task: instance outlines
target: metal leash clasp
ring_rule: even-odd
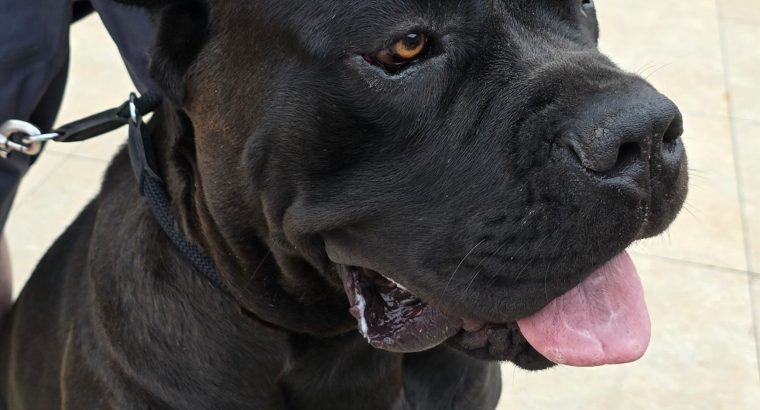
[[[43,142],[58,137],[57,133],[42,134],[40,130],[32,124],[25,121],[17,120],[9,120],[0,125],[0,158],[6,158],[12,152],[18,152],[29,156],[33,156],[39,154],[42,148]],[[20,141],[15,141],[10,138],[15,134],[24,134]]]
[[[132,92],[128,101],[124,104],[61,126],[52,132],[43,134],[39,128],[28,122],[17,120],[9,120],[0,124],[0,158],[7,158],[9,154],[16,152],[30,156],[34,156],[40,153],[45,142],[52,140],[59,142],[80,142],[110,132],[128,123],[136,128],[140,128],[143,123],[142,116],[155,111],[161,104],[162,98],[159,93],[149,92],[139,98]]]
[[[129,120],[136,124],[138,119],[138,114],[135,100],[136,101],[137,97],[135,93],[130,93],[129,98],[128,104],[130,117]]]

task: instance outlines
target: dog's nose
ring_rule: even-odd
[[[633,92],[619,92],[599,95],[587,102],[571,125],[563,131],[563,139],[572,149],[584,167],[597,173],[606,174],[622,172],[659,154],[656,150],[665,150],[683,134],[683,123],[681,114],[673,102],[649,87],[643,87]]]

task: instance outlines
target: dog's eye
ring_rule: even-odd
[[[365,55],[365,59],[371,63],[376,64],[381,66],[390,72],[396,72],[413,62],[423,57],[429,45],[428,38],[424,33],[410,33],[395,42],[388,47],[371,54]]]
[[[593,0],[581,0],[581,9],[584,14],[585,15],[587,11],[593,10],[595,6]]]

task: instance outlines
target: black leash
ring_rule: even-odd
[[[210,258],[202,251],[185,237],[172,213],[169,198],[157,167],[151,136],[142,120],[142,114],[147,112],[140,109],[138,102],[146,97],[152,97],[149,93],[138,100],[133,93],[128,104],[129,111],[129,130],[128,149],[132,167],[138,182],[140,192],[145,198],[155,218],[165,233],[177,248],[191,263],[202,274],[216,287],[226,291],[226,287],[221,277],[216,270]],[[143,104],[143,108],[157,108],[159,101],[148,100]]]
[[[130,100],[119,106],[64,125],[55,130],[50,134],[58,134],[51,139],[57,142],[77,142],[86,140],[106,133],[128,124],[132,117],[132,113],[130,107],[133,105],[135,109],[135,117],[151,113],[157,109],[162,104],[162,98],[160,94],[152,92],[148,92],[138,99],[132,93]]]
[[[15,120],[9,121],[0,126],[0,152],[7,154],[13,151],[24,153],[28,155],[36,155],[45,141],[70,142],[80,142],[107,133],[125,125],[129,126],[128,150],[133,170],[138,183],[140,193],[144,196],[154,217],[170,240],[187,260],[216,287],[221,290],[227,291],[225,284],[208,256],[184,235],[172,213],[169,197],[157,166],[153,142],[142,117],[156,110],[162,104],[162,97],[159,93],[149,92],[138,98],[132,93],[129,100],[120,106],[93,115],[62,126],[50,133],[42,134],[31,124]],[[22,133],[27,135],[20,140],[13,140],[14,133]]]

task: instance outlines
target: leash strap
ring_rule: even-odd
[[[51,139],[57,142],[77,142],[87,140],[114,130],[128,123],[132,118],[134,113],[138,112],[146,115],[156,110],[161,105],[162,99],[160,93],[149,92],[138,98],[132,93],[130,100],[118,107],[104,111],[74,122],[62,126],[50,133],[58,135]],[[134,105],[135,111],[130,108]]]
[[[159,93],[149,92],[138,98],[131,99],[118,107],[104,111],[64,125],[49,133],[42,134],[34,125],[24,121],[16,120],[10,120],[0,124],[0,158],[5,158],[9,154],[15,152],[31,156],[37,155],[41,152],[43,144],[48,141],[65,142],[80,142],[107,133],[127,124],[132,116],[132,111],[130,107],[135,106],[135,111],[144,114],[152,112],[161,105],[162,97]]]
[[[129,121],[129,130],[128,149],[133,170],[138,183],[141,194],[145,197],[154,217],[170,240],[189,262],[216,287],[221,290],[226,290],[226,286],[215,268],[211,259],[185,237],[172,214],[169,197],[165,189],[165,185],[156,167],[156,161],[151,136],[142,120],[141,110],[130,103],[131,114]],[[130,101],[135,101],[135,97],[132,93]]]
[[[170,240],[187,260],[216,287],[221,290],[227,290],[222,278],[216,270],[210,258],[186,238],[172,214],[170,200],[158,169],[151,137],[142,119],[143,116],[156,110],[162,103],[161,93],[149,92],[139,97],[132,93],[128,101],[118,107],[101,112],[65,125],[49,133],[42,134],[37,127],[25,121],[13,120],[0,124],[0,159],[12,152],[16,152],[31,156],[39,154],[45,141],[67,142],[80,142],[110,132],[124,125],[129,125],[128,150],[133,171],[137,180],[140,192],[144,197],[154,217]]]

